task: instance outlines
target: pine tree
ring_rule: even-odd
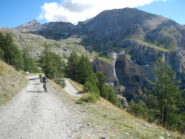
[[[48,47],[49,46],[45,46],[45,48],[41,56],[40,57],[39,61],[40,65],[42,68],[42,69],[48,78],[55,79],[57,78],[58,79],[62,78],[64,73],[65,64],[61,57],[53,52],[50,51]]]
[[[82,55],[79,60],[78,67],[77,65],[78,69],[77,67],[78,75],[77,81],[80,83],[85,84],[85,83],[87,80],[91,75],[93,71],[92,72],[92,67],[90,62],[88,58],[86,56]]]
[[[0,42],[1,56],[4,61],[13,66],[17,69],[23,69],[23,63],[22,54],[20,50],[14,45],[12,37],[10,33],[6,33],[5,35],[1,34],[0,35]]]
[[[91,75],[87,80],[84,87],[84,90],[87,92],[93,93],[96,97],[99,97],[100,93],[98,86],[97,88],[98,80],[96,74],[91,74]]]
[[[37,72],[38,70],[37,65],[33,58],[30,57],[28,53],[28,50],[27,49],[23,49],[22,55],[23,61],[23,70],[26,71],[33,72]]]
[[[3,35],[0,31],[0,59],[2,59],[4,55],[4,51],[2,50],[3,44],[3,40],[4,42],[3,37]]]
[[[160,59],[159,59],[156,64],[154,70],[156,76],[154,84],[154,95],[156,99],[156,104],[157,108],[159,111],[159,120],[162,125],[168,127],[166,126],[171,126],[177,123],[178,121],[177,115],[178,109],[178,107],[177,106],[181,96],[181,93],[178,86],[178,81],[176,80],[176,76],[174,71],[172,70],[170,66]]]
[[[97,85],[100,91],[100,96],[105,97],[103,98],[107,98],[106,92],[104,91],[105,89],[103,88],[107,88],[106,87],[105,83],[106,79],[102,72],[97,72],[96,75],[98,80],[98,84]]]
[[[79,75],[78,77],[79,73],[79,64],[78,66],[79,62],[79,58],[75,52],[72,52],[72,53],[68,59],[67,65],[66,68],[66,72],[65,72],[67,77],[73,79],[73,80],[78,81],[79,79],[78,80]]]

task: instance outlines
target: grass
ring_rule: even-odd
[[[75,89],[80,93],[84,93],[83,89],[83,85],[75,81],[71,80],[70,81],[70,82]]]
[[[133,41],[137,43],[146,47],[154,48],[155,49],[159,51],[168,52],[175,51],[175,47],[174,49],[166,49],[162,47],[164,46],[157,46],[154,44],[146,42],[142,40],[134,39],[127,39]]]
[[[8,65],[1,61],[0,62],[0,105],[2,105],[6,103],[14,97],[22,88],[26,85],[27,81],[25,77],[22,72],[17,72],[14,68]]]
[[[97,101],[97,97],[93,94],[91,93],[87,93],[83,95],[77,103],[80,102],[93,103],[95,103]]]
[[[86,118],[86,122],[91,123],[94,127],[95,130],[102,130],[104,131],[104,135],[110,138],[122,139],[126,138],[131,139],[157,139],[161,136],[165,138],[166,139],[181,139],[185,138],[185,136],[179,134],[171,131],[169,131],[159,126],[147,122],[142,119],[137,118],[125,112],[114,106],[110,103],[103,99],[100,99],[96,105],[83,105],[83,107],[87,110],[89,114],[87,120]]]
[[[131,61],[131,57],[132,57],[130,54],[126,53],[125,55],[127,59]]]
[[[102,61],[109,63],[112,63],[113,61],[113,59],[105,57],[99,56],[97,58]]]
[[[82,118],[83,124],[87,124],[91,126],[87,127],[86,126],[84,130],[87,130],[92,137],[97,138],[101,138],[102,136],[107,137],[110,139],[159,139],[161,135],[165,139],[184,139],[185,135],[182,135],[178,133],[167,130],[162,127],[155,124],[148,123],[148,122],[142,119],[136,117],[113,105],[109,102],[101,98],[95,103],[75,103],[80,101],[78,97],[70,96],[69,94],[65,93],[64,89],[57,85],[53,83],[51,85],[57,90],[56,92],[67,105],[71,107],[72,111],[76,113]],[[84,98],[88,97],[86,93]],[[78,85],[79,88],[82,85]]]

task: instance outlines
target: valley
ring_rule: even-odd
[[[36,20],[11,28],[0,27],[0,106],[0,138],[4,139],[25,138],[66,138],[99,139],[115,138],[146,139],[168,139],[184,138],[185,128],[185,90],[185,29],[184,25],[179,24],[172,20],[162,16],[153,14],[134,8],[123,8],[103,11],[91,19],[74,24],[67,22],[54,22],[40,23]],[[41,84],[37,78],[39,74],[45,74],[49,80],[48,86],[49,90],[47,94],[43,92]]]

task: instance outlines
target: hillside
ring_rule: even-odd
[[[95,55],[89,52],[96,51],[102,58],[98,59],[104,62],[98,62],[102,65],[97,65],[96,61],[94,66],[95,71],[101,71],[107,76],[108,82],[114,82],[118,80],[120,83],[126,87],[126,95],[128,99],[137,97],[138,93],[143,91],[143,87],[146,86],[147,81],[144,79],[153,79],[152,68],[158,58],[163,58],[173,69],[176,73],[179,80],[183,81],[184,79],[182,75],[185,68],[184,42],[185,38],[185,28],[174,21],[158,15],[152,14],[133,8],[126,8],[122,9],[117,9],[104,11],[93,18],[83,22],[81,22],[77,25],[73,25],[69,23],[59,22],[50,22],[45,24],[41,24],[35,21],[24,24],[16,28],[17,31],[21,32],[22,36],[28,36],[24,39],[16,38],[17,43],[27,46],[31,44],[30,48],[32,53],[39,53],[34,49],[41,50],[41,43],[43,40],[49,43],[51,47],[55,47],[58,52],[63,53],[63,52],[69,54],[72,48],[75,51],[80,54],[86,52],[92,57]],[[103,65],[111,65],[110,66],[111,70],[106,73],[106,70]],[[38,35],[45,37],[38,40]],[[65,45],[69,39],[70,45]],[[47,40],[43,38],[49,38],[55,40]],[[31,35],[35,37],[27,37]],[[30,34],[37,34],[35,36]],[[108,61],[104,59],[106,59],[111,59]],[[21,43],[25,42],[25,44]]]
[[[85,45],[89,45],[98,50],[99,51],[105,50],[107,51],[114,47],[125,47],[125,42],[127,45],[127,49],[129,44],[135,43],[141,46],[147,47],[154,48],[160,51],[175,51],[178,45],[177,40],[178,38],[183,37],[183,33],[184,29],[183,26],[178,24],[172,20],[166,18],[161,16],[148,13],[137,9],[131,8],[120,9],[110,10],[104,11],[93,18],[88,20],[84,22],[80,22],[77,26],[70,23],[60,22],[52,22],[41,24],[36,21],[32,21],[22,25],[18,26],[17,29],[24,32],[29,32],[34,34],[38,34],[50,39],[60,40],[72,36],[82,37]]]
[[[46,45],[54,52],[64,57],[69,56],[72,51],[75,51],[80,54],[84,54],[88,56],[90,57],[88,58],[92,58],[94,57],[90,55],[88,51],[85,50],[84,46],[80,44],[81,39],[73,37],[72,37],[57,41],[56,40],[48,39],[44,38],[43,36],[37,35],[22,31],[22,30],[11,28],[0,28],[0,31],[3,32],[8,32],[12,34],[13,36],[14,42],[20,49],[27,48],[29,52],[30,56],[37,59],[40,55]]]
[[[75,112],[74,116],[74,118],[76,114],[76,119],[78,119],[77,117],[81,117],[82,123],[83,123],[79,129],[81,130],[81,134],[79,138],[89,139],[90,138],[97,139],[105,137],[112,139],[122,139],[126,138],[133,139],[149,139],[147,138],[154,139],[175,139],[179,138],[181,139],[185,138],[185,136],[179,134],[174,132],[169,131],[155,124],[152,124],[145,121],[143,119],[137,118],[122,110],[116,107],[109,102],[105,100],[101,97],[96,104],[86,103],[79,101],[79,97],[66,92],[65,91],[64,89],[52,82],[51,83],[50,85],[54,87],[56,91],[56,94],[60,97],[62,101],[66,103],[71,107],[71,111]],[[80,91],[82,87],[81,85],[77,84],[74,82],[70,81],[72,85],[76,88]]]
[[[154,48],[160,51],[175,51],[177,44],[176,39],[182,36],[181,31],[180,33],[181,26],[171,20],[164,17],[148,13],[140,10],[129,8],[123,9],[109,10],[101,13],[87,22],[81,24],[82,29],[88,36],[86,41],[97,41],[100,48],[98,49],[106,49],[114,47],[125,47],[129,48],[129,43],[135,43],[141,46],[149,47]],[[127,46],[123,45],[127,42]]]
[[[41,22],[48,21],[52,22],[43,23],[33,20],[14,27],[0,27],[0,139],[128,139],[185,139],[185,26],[176,22],[180,14],[180,10],[172,10],[168,11],[169,5],[165,11],[171,19],[156,14],[148,13],[150,4],[156,4],[153,8],[158,7],[157,4],[163,4],[167,5],[171,3],[165,2],[154,2],[159,0],[145,0],[145,2],[140,1],[133,3],[128,0],[124,0],[124,3],[130,7],[138,7],[147,11],[143,11],[135,8],[111,9],[113,5],[121,7],[121,1],[117,2],[112,1],[114,4],[104,1],[101,3],[96,1],[97,5],[90,2],[70,0],[64,0],[60,2],[39,2],[44,4],[39,7],[41,11],[38,18]],[[11,7],[3,6],[2,17],[8,14],[1,24],[3,26],[13,26],[22,20],[23,22],[29,18],[33,18],[34,11],[28,9],[38,4],[30,5],[27,2],[28,8],[22,4],[23,12],[16,16],[17,12]],[[79,18],[88,16],[102,9],[108,9],[85,21],[84,20],[74,24],[66,21],[74,21]],[[159,9],[154,9],[153,13],[160,13]],[[102,3],[108,4],[102,7]],[[26,18],[21,14],[26,14]],[[15,22],[6,22],[10,20]],[[140,6],[133,6],[139,4]]]
[[[8,65],[1,61],[0,62],[0,107],[3,104],[7,103],[7,101],[8,101],[13,97],[26,85],[27,81],[25,75],[21,72],[16,71],[14,68]]]
[[[163,138],[172,139],[181,139],[185,138],[184,136],[167,130],[154,124],[147,123],[146,121],[137,118],[119,109],[108,102],[101,98],[100,99],[97,104],[88,103],[84,103],[79,101],[80,97],[75,95],[71,95],[72,92],[66,92],[65,89],[56,84],[49,80],[48,88],[48,92],[44,93],[41,85],[39,79],[35,79],[39,76],[37,75],[29,75],[28,78],[29,79],[27,87],[22,90],[14,99],[5,105],[0,107],[0,133],[2,138],[14,139],[15,138],[43,138],[47,139],[56,138],[65,138],[72,139],[76,138],[87,139],[112,138],[121,139],[125,138],[134,139],[136,138],[141,139],[165,139]],[[81,89],[82,86],[77,85],[75,88]],[[75,84],[70,81],[69,84]]]

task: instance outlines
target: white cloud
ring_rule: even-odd
[[[165,0],[63,0],[62,2],[58,3],[57,2],[45,3],[44,4],[41,8],[42,11],[40,15],[39,14],[39,19],[43,19],[49,21],[49,22],[54,21],[59,21],[70,22],[75,24],[79,21],[83,21],[93,17],[104,10],[113,9],[123,8],[127,7],[131,7],[131,8],[144,5],[147,4],[149,4],[155,1],[167,1]]]

